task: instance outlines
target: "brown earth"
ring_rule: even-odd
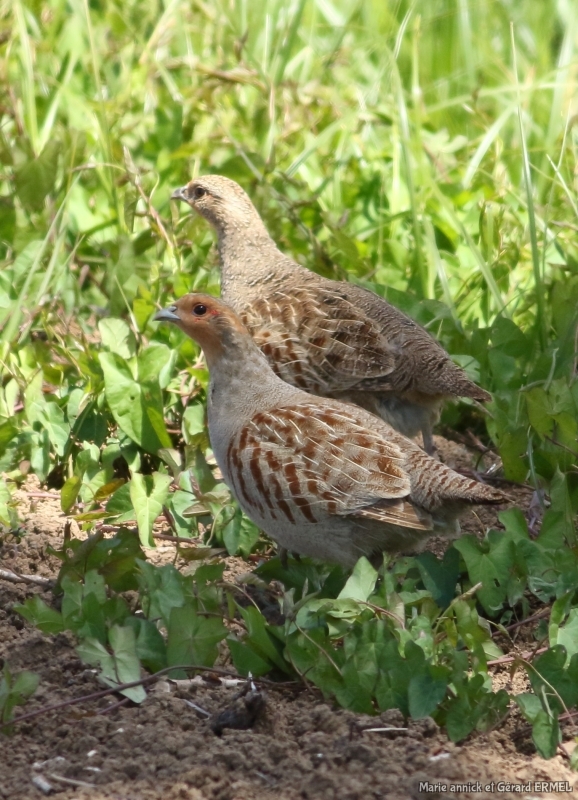
[[[148,691],[147,700],[140,706],[120,705],[114,696],[56,710],[19,724],[11,737],[0,735],[0,798],[27,800],[53,794],[63,800],[351,800],[366,798],[458,798],[562,796],[537,790],[521,790],[520,784],[538,781],[567,781],[569,790],[578,789],[578,781],[562,755],[546,762],[535,755],[527,727],[515,711],[498,731],[472,736],[460,746],[452,745],[432,720],[406,722],[397,710],[373,718],[334,708],[317,693],[300,687],[289,690],[261,685],[267,696],[265,712],[250,730],[225,730],[220,737],[214,734],[200,708],[212,714],[229,705],[239,689],[230,682],[198,678],[184,682],[161,681]],[[36,592],[48,603],[52,595],[42,587],[0,580],[0,655],[12,670],[31,669],[42,676],[38,691],[18,713],[23,713],[102,689],[93,670],[86,668],[76,655],[72,635],[43,636],[11,609]],[[61,545],[64,519],[55,493],[45,493],[31,482],[19,493],[20,510],[27,532],[22,538],[0,536],[0,567],[21,574],[54,578],[59,564],[45,549]],[[437,439],[441,458],[452,466],[472,470],[472,457],[462,446]],[[463,530],[478,534],[497,523],[496,511],[485,509],[464,519]],[[496,665],[494,682],[513,691],[525,691],[525,682],[518,672],[511,677],[508,666]],[[502,486],[532,520],[534,514],[531,488]],[[154,561],[174,559],[173,544],[155,550]],[[531,646],[531,630],[518,629],[516,647]],[[248,571],[246,563],[228,558],[231,574]],[[500,791],[499,780],[519,785],[517,791]],[[491,454],[477,468],[485,471],[491,464]],[[445,545],[439,541],[432,546],[439,554]],[[420,789],[420,782],[430,782],[430,790]],[[568,729],[566,751],[573,745]]]

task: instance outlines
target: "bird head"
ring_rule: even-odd
[[[225,354],[234,357],[234,353],[241,346],[251,345],[252,341],[247,330],[232,308],[222,301],[210,295],[198,293],[185,295],[166,308],[157,312],[153,319],[160,322],[168,322],[176,325],[186,334],[200,345],[207,359],[209,366],[218,358]]]
[[[185,202],[206,219],[220,232],[231,225],[245,227],[262,225],[260,218],[250,199],[244,190],[234,181],[225,177],[217,175],[209,175],[194,179],[172,193],[171,199]]]

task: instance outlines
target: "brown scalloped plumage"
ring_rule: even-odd
[[[433,338],[410,318],[375,294],[353,284],[328,280],[300,266],[278,250],[248,196],[238,184],[222,176],[211,175],[196,179],[174,193],[173,198],[185,201],[212,224],[217,233],[222,275],[222,296],[239,314],[277,374],[286,381],[311,393],[353,402],[380,416],[405,435],[414,436],[421,431],[427,452],[433,451],[432,429],[444,400],[465,396],[480,401],[491,400],[490,395],[471,381]]]

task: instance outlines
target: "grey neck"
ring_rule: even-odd
[[[265,411],[299,394],[300,390],[294,388],[285,383],[273,373],[266,359],[252,342],[240,347],[231,346],[219,362],[210,366],[210,380],[208,396],[208,414],[211,433],[211,441],[215,444],[214,437],[223,437],[227,439],[231,432],[250,420],[258,411]]]
[[[269,275],[276,262],[284,258],[262,224],[257,225],[253,224],[245,226],[236,219],[228,224],[217,227],[218,247],[222,278],[222,287],[225,293],[230,284],[234,284],[235,288],[243,286],[248,286],[261,281]]]

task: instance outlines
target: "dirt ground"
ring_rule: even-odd
[[[266,692],[266,711],[251,730],[227,730],[217,737],[200,709],[213,714],[229,704],[239,688],[217,679],[198,678],[185,682],[161,681],[148,691],[147,700],[140,706],[120,705],[114,695],[47,713],[19,725],[11,737],[0,735],[0,799],[29,800],[53,795],[64,800],[323,800],[356,800],[360,798],[461,798],[558,796],[578,788],[578,781],[562,754],[547,762],[534,755],[527,724],[514,712],[500,729],[484,735],[473,734],[460,746],[452,745],[431,719],[407,723],[396,710],[372,718],[331,707],[316,693],[303,688],[283,689],[261,686]],[[12,670],[31,669],[41,674],[40,687],[19,714],[102,689],[93,670],[86,668],[75,653],[73,636],[40,634],[11,608],[36,592],[48,603],[52,596],[41,587],[0,579],[0,656]],[[11,536],[0,537],[0,567],[20,574],[55,577],[59,562],[45,553],[48,545],[60,546],[64,523],[57,496],[30,483],[19,493],[20,511],[28,533],[19,541]],[[441,458],[452,466],[472,470],[474,462],[463,447],[437,439]],[[488,526],[498,524],[495,510],[484,510],[466,517],[462,529],[481,535]],[[502,486],[533,522],[532,490],[522,487]],[[495,683],[520,692],[525,689],[519,675],[511,679],[507,666],[496,667]],[[567,781],[567,786],[557,794],[534,787],[537,781]],[[154,560],[174,557],[173,545],[165,545],[154,553]],[[229,558],[232,574],[248,567]],[[565,730],[566,752],[571,749],[573,729]],[[477,469],[486,470],[492,461],[487,457]],[[444,545],[439,541],[431,547],[439,553]],[[520,629],[520,648],[524,646],[524,631]],[[515,784],[509,791],[498,782]]]

